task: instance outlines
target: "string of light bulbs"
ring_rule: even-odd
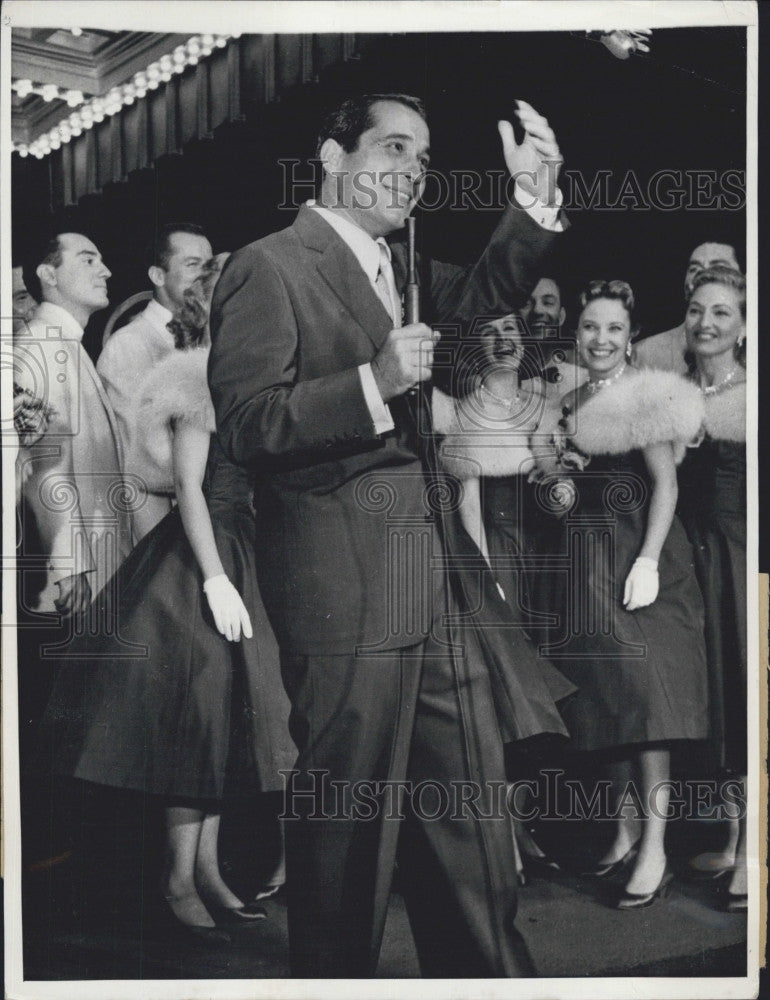
[[[227,34],[204,34],[192,36],[188,41],[149,65],[145,70],[136,73],[130,81],[110,89],[106,94],[87,98],[80,90],[66,90],[53,84],[37,85],[30,79],[13,80],[11,87],[22,98],[34,92],[48,102],[57,99],[65,101],[69,107],[76,109],[50,129],[30,143],[13,142],[13,150],[22,157],[33,156],[40,160],[105,119],[146,96],[147,92],[156,89],[170,81],[174,75],[183,73],[188,66],[194,66],[212,54],[214,50],[225,48],[229,41],[240,37],[240,33]]]

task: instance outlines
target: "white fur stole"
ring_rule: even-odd
[[[682,447],[696,438],[704,419],[704,398],[697,387],[676,373],[656,370],[637,370],[630,373],[616,382],[599,390],[593,397],[585,401],[576,415],[571,415],[567,432],[579,449],[589,455],[620,454],[641,449],[657,443],[671,442]]]
[[[188,350],[175,350],[160,361],[149,373],[140,386],[139,394],[140,402],[136,413],[137,429],[141,432],[135,436],[136,445],[128,457],[127,468],[144,479],[152,492],[173,492],[173,467],[172,452],[173,424],[178,421],[188,423],[210,433],[215,432],[215,415],[207,381],[207,365],[209,350],[205,348],[193,348]]]
[[[742,383],[720,393],[705,397],[705,414],[704,429],[708,436],[714,440],[741,442],[746,441],[746,384]]]
[[[525,390],[515,394],[513,389],[492,383],[492,393],[481,387],[462,398],[453,398],[434,388],[432,398],[434,430],[444,435],[439,450],[440,463],[448,472],[462,480],[484,476],[499,477],[526,473],[532,468],[534,460],[528,445],[529,436],[541,414],[543,402],[541,395]]]

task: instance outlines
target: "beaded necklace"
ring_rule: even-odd
[[[592,394],[594,394],[603,388],[617,381],[627,368],[627,364],[624,362],[621,368],[613,375],[607,378],[601,378],[594,381],[589,380],[586,384],[587,390]]]
[[[705,396],[709,396],[717,394],[727,387],[739,370],[740,364],[736,364],[719,383],[709,386],[702,385],[698,377],[698,386],[701,393]]]

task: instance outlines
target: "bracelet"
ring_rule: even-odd
[[[658,561],[647,557],[638,557],[635,561],[634,565],[638,565],[643,568],[648,569],[654,572],[658,573]]]
[[[209,588],[212,584],[216,585],[218,581],[225,580],[229,580],[226,573],[223,573],[210,577],[203,582],[203,589],[204,593],[208,593]]]

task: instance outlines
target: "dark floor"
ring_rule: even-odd
[[[562,878],[548,880],[537,878],[521,890],[518,925],[527,940],[539,974],[544,977],[619,976],[739,976],[746,973],[746,917],[715,911],[710,893],[677,884],[668,898],[643,911],[619,913],[605,907],[585,880]],[[170,935],[168,927],[144,923],[139,931],[114,911],[103,919],[41,934],[41,928],[28,928],[25,955],[25,979],[160,979],[287,978],[286,905],[280,900],[267,904],[270,919],[234,931],[232,944],[203,945]],[[393,894],[378,973],[383,978],[411,978],[420,975],[401,896]]]
[[[101,794],[86,786],[77,786],[66,795],[66,809],[78,822],[70,823],[72,856],[51,867],[24,874],[24,944],[25,980],[287,978],[286,907],[281,897],[267,903],[269,919],[235,930],[231,944],[202,945],[175,934],[156,906],[157,871],[152,862],[160,831],[152,807],[138,798]],[[720,911],[718,889],[686,880],[687,859],[716,845],[723,832],[713,823],[671,823],[667,845],[678,875],[667,898],[636,912],[617,912],[608,905],[620,882],[600,882],[566,872],[596,852],[597,824],[571,824],[567,845],[563,825],[540,825],[539,838],[550,849],[561,848],[565,872],[532,875],[520,892],[518,926],[528,943],[540,977],[625,976],[743,976],[746,968],[746,917]],[[231,812],[221,841],[228,880],[243,895],[262,877],[273,856],[273,826],[262,804]],[[409,978],[419,974],[403,900],[393,893],[378,973],[380,977]],[[48,847],[65,847],[56,831]]]

